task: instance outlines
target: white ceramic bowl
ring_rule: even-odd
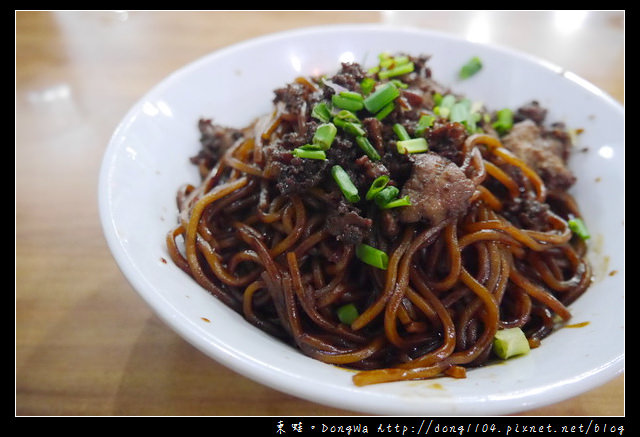
[[[604,383],[624,370],[624,109],[598,89],[568,71],[521,54],[426,31],[367,25],[351,25],[297,30],[262,37],[219,50],[180,69],[149,91],[125,116],[107,147],[99,181],[99,208],[106,239],[121,270],[141,296],[170,327],[210,357],[245,376],[273,388],[310,401],[362,413],[392,415],[500,415],[514,413],[567,399]],[[588,322],[583,328],[564,328],[544,340],[542,346],[525,356],[468,372],[467,378],[401,382],[360,387],[352,385],[353,373],[309,358],[261,332],[203,290],[169,261],[164,238],[176,219],[175,194],[180,184],[199,181],[196,170],[188,160],[198,149],[198,117],[212,117],[219,123],[240,128],[270,110],[274,90],[302,74],[333,73],[342,61],[357,61],[369,66],[381,50],[433,55],[430,64],[435,79],[476,100],[482,100],[489,108],[516,107],[535,98],[549,110],[548,121],[565,121],[569,127],[584,128],[579,143],[589,151],[575,154],[570,163],[579,179],[574,191],[592,233],[591,254],[597,282],[571,308],[575,323]],[[484,70],[464,82],[457,82],[456,73],[463,62],[476,54],[483,60]]]

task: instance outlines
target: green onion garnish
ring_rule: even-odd
[[[530,345],[523,331],[517,327],[512,328],[501,329],[496,332],[493,342],[493,351],[500,359],[507,359],[517,355],[527,354],[530,350]]]
[[[394,77],[410,73],[410,72],[414,71],[414,65],[412,62],[409,62],[398,65],[396,65],[392,68],[387,70],[383,70],[378,73],[378,77],[381,79],[387,79],[391,77]]]
[[[394,186],[387,186],[375,194],[373,198],[375,202],[380,208],[384,208],[385,205],[392,201],[396,199],[399,193],[399,189]]]
[[[322,145],[318,144],[306,144],[297,148],[299,150],[305,150],[310,151],[308,150],[315,151],[322,151],[326,150]]]
[[[450,121],[454,122],[458,122],[464,125],[469,133],[474,133],[476,129],[476,124],[479,120],[481,116],[478,112],[472,112],[472,107],[471,102],[467,99],[462,99],[452,105],[449,116]]]
[[[409,56],[403,55],[399,55],[401,56],[397,56],[393,57],[393,62],[396,66],[406,64],[410,62],[410,60]]]
[[[331,170],[332,177],[338,185],[343,194],[348,201],[352,203],[357,203],[360,199],[357,189],[351,180],[347,172],[339,165],[334,165]]]
[[[357,100],[350,97],[346,97],[341,94],[336,94],[332,95],[332,103],[337,107],[351,111],[358,111],[363,108],[363,104],[362,100]]]
[[[428,150],[428,145],[426,139],[422,137],[405,140],[401,140],[396,142],[398,152],[402,154],[417,153],[424,152]]]
[[[389,55],[386,57],[381,58],[379,63],[379,67],[383,69],[386,69],[393,65],[394,61],[392,57]]]
[[[349,303],[342,306],[338,308],[336,312],[339,320],[343,323],[349,325],[358,318],[359,314],[357,308],[353,303]]]
[[[356,256],[362,261],[372,266],[376,267],[380,269],[386,270],[388,266],[389,257],[385,252],[368,245],[361,243],[356,248]]]
[[[312,110],[311,116],[325,123],[331,121],[331,114],[330,110],[325,102],[321,102],[316,104]]]
[[[459,122],[461,123],[468,120],[470,115],[470,101],[466,99],[457,102],[452,105],[449,116],[450,121],[455,122]]]
[[[401,75],[412,72],[414,69],[414,65],[411,61],[410,57],[405,55],[393,56],[387,53],[378,54],[378,65],[369,71],[373,74],[378,74],[378,78],[382,80]]]
[[[318,145],[320,150],[327,150],[330,148],[333,141],[337,133],[337,129],[335,125],[331,123],[325,123],[318,126],[315,132],[313,138],[313,144]]]
[[[492,127],[501,135],[502,135],[509,131],[513,126],[513,112],[508,108],[497,111],[497,121],[492,124]]]
[[[383,175],[376,178],[372,183],[365,197],[367,201],[374,198],[381,190],[385,188],[390,179],[388,175]]]
[[[378,54],[378,59],[380,64],[388,60],[391,60],[392,57],[390,53],[388,52],[382,52]]]
[[[433,125],[434,121],[435,121],[435,117],[430,115],[422,115],[419,120],[415,130],[415,134],[418,136],[422,136],[423,135],[425,130]]]
[[[399,193],[399,189],[394,186],[386,186],[389,178],[385,176],[381,176],[375,180],[367,192],[366,199],[370,200],[371,197],[380,209],[389,209],[398,207],[411,205],[410,199],[408,195],[401,198],[397,197]]]
[[[337,126],[341,128],[346,132],[357,137],[366,135],[366,132],[362,126],[358,123],[343,120],[338,118],[338,119],[334,117],[334,122]]]
[[[474,56],[465,64],[460,68],[459,76],[462,80],[470,77],[480,71],[482,67],[482,63],[479,57]]]
[[[590,234],[585,224],[582,219],[578,218],[573,218],[568,221],[569,228],[579,237],[584,240],[590,239]]]
[[[380,160],[381,158],[377,151],[373,146],[366,136],[356,136],[356,142],[358,145],[369,158],[376,161]]]
[[[405,197],[395,199],[379,207],[382,209],[389,209],[404,206],[410,206],[411,204],[410,199],[408,195],[403,196]]]
[[[439,104],[433,108],[435,113],[443,118],[449,118],[451,110],[456,101],[455,96],[448,94],[439,99]]]
[[[391,102],[381,109],[375,116],[376,119],[381,120],[383,119],[396,108],[394,102]]]
[[[367,95],[372,91],[375,86],[376,80],[370,77],[365,77],[360,83],[360,88],[362,92],[363,95]]]
[[[335,114],[334,119],[335,120],[336,118],[343,121],[349,121],[357,123],[361,123],[358,117],[354,112],[344,109],[342,109]]]
[[[409,85],[403,82],[398,79],[392,79],[391,82],[401,89],[406,89],[410,86]]]
[[[456,100],[455,96],[451,94],[446,94],[448,95],[443,96],[441,102],[439,106],[442,107],[450,109],[455,104]]]
[[[400,94],[398,89],[393,83],[389,82],[381,86],[371,93],[368,97],[364,99],[364,107],[370,112],[375,114],[397,98]]]
[[[363,96],[359,93],[352,91],[342,91],[338,94],[342,97],[347,98],[352,100],[361,101],[361,103],[364,99]]]
[[[469,119],[461,123],[466,127],[468,133],[474,133],[480,129],[476,127],[476,122],[474,118],[474,117],[469,117]]]
[[[293,155],[300,158],[315,159],[322,160],[326,160],[326,153],[322,150],[314,150],[310,148],[306,148],[304,147],[297,148],[292,151]]]
[[[355,136],[362,136],[366,135],[366,131],[362,128],[361,123],[357,116],[352,112],[348,110],[344,109],[336,114],[333,118],[333,123],[347,132]]]
[[[406,129],[402,124],[397,123],[395,124],[394,124],[392,128],[400,140],[407,140],[411,139],[411,138]]]

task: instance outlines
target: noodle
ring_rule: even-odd
[[[331,224],[342,195],[326,176],[312,183],[300,177],[306,188],[289,192],[276,186],[282,168],[274,166],[273,146],[298,137],[297,144],[308,142],[313,129],[311,110],[326,88],[342,89],[338,81],[298,78],[290,89],[303,96],[304,103],[292,108],[285,99],[277,103],[274,111],[245,129],[215,160],[194,160],[203,178],[199,186],[186,185],[177,192],[178,224],[167,233],[166,243],[172,261],[194,280],[256,327],[279,338],[319,361],[357,369],[352,381],[358,385],[441,376],[466,377],[466,369],[490,362],[493,337],[500,328],[520,327],[534,348],[555,329],[558,318],[566,322],[571,316],[568,306],[590,286],[591,270],[585,257],[585,244],[576,237],[567,223],[570,217],[579,217],[576,201],[564,190],[548,187],[540,173],[506,147],[498,134],[468,133],[449,157],[474,187],[461,212],[447,214],[442,221],[403,222],[395,212],[381,210],[361,199],[362,217],[347,209],[344,229],[360,226],[367,231],[362,241],[389,254],[384,270],[362,262],[356,250],[357,243],[337,235]],[[384,124],[371,121],[368,130],[377,151],[388,155]],[[527,204],[537,205],[535,226],[516,220],[513,208]],[[359,309],[356,317],[346,323],[337,316],[338,308],[350,304]],[[396,123],[417,98],[408,93],[392,117]],[[328,173],[321,160],[311,175]],[[341,133],[339,147],[352,137]],[[450,123],[445,126],[450,132],[459,128]],[[399,159],[398,166],[413,162]],[[392,182],[402,187],[401,179]]]

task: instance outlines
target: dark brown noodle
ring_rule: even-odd
[[[584,246],[574,241],[566,221],[556,214],[547,213],[548,232],[518,228],[501,214],[505,201],[529,194],[542,203],[549,197],[574,215],[579,216],[574,200],[566,193],[549,193],[540,177],[492,136],[482,134],[470,136],[464,144],[464,170],[478,185],[467,213],[429,228],[419,224],[407,225],[395,240],[388,241],[389,265],[385,272],[369,266],[355,258],[354,247],[336,241],[324,227],[326,213],[321,206],[326,193],[317,187],[302,195],[268,197],[262,147],[278,131],[281,119],[275,113],[253,125],[255,136],[239,140],[205,176],[200,187],[186,186],[178,193],[179,224],[167,234],[167,246],[174,263],[220,300],[243,315],[253,325],[294,345],[307,355],[323,362],[358,369],[352,380],[358,385],[446,375],[464,378],[466,369],[489,361],[493,336],[499,328],[522,327],[534,347],[553,330],[557,316],[566,322],[571,316],[567,306],[583,293],[590,284],[591,269],[584,258]],[[349,301],[362,310],[350,327],[338,322],[335,309]],[[506,167],[517,167],[525,177],[518,181],[511,177]]]

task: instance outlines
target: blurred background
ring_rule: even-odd
[[[105,243],[98,216],[97,187],[101,159],[113,130],[131,106],[157,83],[177,69],[217,49],[264,34],[308,26],[344,23],[381,23],[438,30],[475,41],[506,47],[539,57],[583,77],[624,105],[624,72],[625,12],[621,11],[403,11],[15,11],[16,208],[15,213],[16,256],[16,370],[16,416],[82,415],[350,415],[354,413],[299,400],[251,381],[215,363],[181,339],[151,312],[120,273]],[[603,386],[572,399],[525,413],[521,415],[597,416],[624,415],[624,376],[619,377]]]

